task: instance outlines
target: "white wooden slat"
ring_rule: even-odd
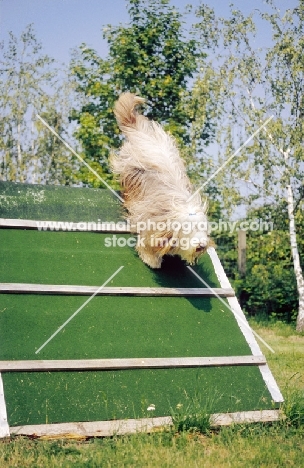
[[[233,424],[242,424],[247,423],[262,422],[279,421],[282,416],[279,410],[260,410],[258,411],[251,411],[231,413],[223,413],[213,414],[211,417],[211,426],[215,427],[218,426],[227,426]]]
[[[23,229],[31,229],[43,231],[54,231],[52,232],[61,231],[88,232],[108,232],[127,233],[131,232],[130,226],[124,221],[115,222],[80,222],[76,223],[65,221],[36,220],[1,218],[0,218],[0,228]]]
[[[137,358],[115,359],[102,359],[58,360],[12,360],[0,361],[0,372],[35,371],[55,371],[59,370],[63,371],[86,370],[107,370],[130,369],[162,368],[199,367],[231,366],[248,365],[263,365],[267,362],[263,355],[257,356],[248,356],[190,357],[156,358]]]
[[[99,288],[100,290],[97,295],[116,295],[145,296],[201,296],[212,297],[216,294],[222,297],[233,297],[235,293],[233,289],[216,288],[212,289],[206,288],[175,288],[153,287],[105,287],[101,289],[97,286],[63,285],[28,284],[24,283],[0,283],[0,293],[46,294],[63,295],[93,295]]]

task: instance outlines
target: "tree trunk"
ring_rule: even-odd
[[[299,298],[299,306],[297,320],[297,324],[296,328],[298,332],[304,331],[304,282],[303,275],[300,263],[300,260],[297,243],[295,226],[294,215],[294,206],[292,189],[289,184],[287,187],[287,196],[288,210],[289,224],[290,240],[294,269],[297,283],[297,287]]]
[[[18,122],[17,127],[17,181],[19,182],[23,182],[22,177],[22,160],[21,141],[21,127],[20,122]]]

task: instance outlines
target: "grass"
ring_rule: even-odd
[[[297,334],[292,326],[278,323],[266,326],[262,323],[251,322],[252,327],[277,351],[273,356],[267,349],[263,349],[274,375],[280,386],[286,400],[283,408],[287,417],[278,423],[266,424],[237,425],[214,431],[209,431],[208,424],[200,428],[204,434],[193,430],[193,426],[197,426],[197,419],[193,419],[190,425],[185,424],[184,431],[181,423],[179,433],[175,430],[145,434],[100,439],[80,440],[46,440],[18,437],[2,441],[0,445],[0,466],[11,467],[64,467],[181,467],[227,468],[229,467],[264,468],[284,467],[302,467],[304,458],[303,438],[304,434],[303,416],[304,408],[304,336]],[[177,426],[188,412],[189,416],[197,414],[199,400],[191,400],[186,411],[175,412]],[[207,408],[203,406],[199,415],[203,421]]]
[[[251,321],[250,324],[263,339],[273,347],[275,354],[271,353],[261,344],[262,352],[267,356],[268,363],[273,373],[280,388],[284,394],[289,394],[292,389],[304,389],[304,333],[297,333],[294,326],[279,321],[271,323],[263,322],[257,322]]]
[[[210,414],[215,413],[214,408],[216,404],[216,400],[222,396],[216,392],[213,392],[213,396],[210,391],[208,396],[202,396],[202,394],[198,391],[191,395],[185,394],[184,403],[177,404],[175,408],[171,408],[171,413],[174,429],[177,433],[184,432],[196,433],[198,432],[202,434],[209,434],[211,429]]]

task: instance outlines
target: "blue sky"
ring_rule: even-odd
[[[60,62],[68,63],[71,49],[78,46],[83,42],[96,49],[101,56],[105,57],[107,53],[107,44],[102,38],[102,26],[108,24],[116,25],[128,22],[127,4],[126,0],[0,0],[0,41],[8,39],[8,31],[12,31],[18,37],[29,23],[33,23],[37,38],[42,42],[45,52]],[[245,14],[256,8],[266,12],[267,7],[263,0],[248,1],[244,0],[234,0],[234,5],[240,8]],[[207,4],[215,8],[217,13],[224,16],[228,15],[230,0],[204,0]],[[176,6],[181,12],[185,11],[186,5],[190,3],[195,7],[199,6],[200,0],[171,0],[171,4]],[[259,22],[259,43],[264,45],[270,41],[270,37],[265,28]],[[290,7],[298,2],[295,0],[276,0],[276,5],[281,5],[283,9]],[[196,21],[193,13],[186,20],[190,24]]]

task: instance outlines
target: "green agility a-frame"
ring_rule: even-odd
[[[0,370],[0,430],[3,437],[10,434],[63,435],[69,433],[92,436],[152,429],[156,425],[170,424],[170,411],[195,396],[204,404],[208,401],[214,424],[224,424],[234,421],[274,420],[278,418],[278,409],[282,396],[243,314],[214,249],[200,258],[198,264],[190,269],[178,258],[168,256],[160,270],[152,270],[139,259],[132,245],[134,240],[122,218],[122,210],[118,200],[108,190],[41,186],[0,182],[0,319],[1,323]]]

